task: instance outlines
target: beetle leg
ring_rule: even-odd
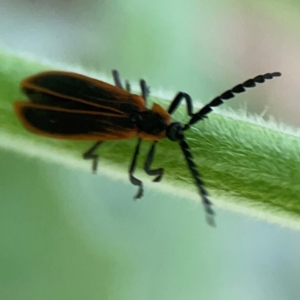
[[[150,91],[149,87],[147,85],[145,80],[141,79],[140,81],[140,85],[142,93],[142,95],[141,95],[147,104],[147,99],[149,95]],[[121,81],[119,72],[116,70],[112,70],[112,73],[115,85],[116,86],[124,90],[124,88]],[[131,92],[131,88],[130,84],[128,80],[126,80],[125,83],[125,90],[130,93]]]
[[[131,88],[130,84],[128,80],[125,81],[125,89],[124,89],[121,81],[119,72],[117,70],[113,70],[112,73],[115,85],[120,88],[127,91],[127,92],[131,93]]]
[[[149,95],[150,91],[150,89],[147,85],[146,81],[143,79],[140,80],[140,85],[142,93],[142,97],[144,98],[145,102],[146,105],[147,103],[147,99]]]
[[[192,100],[190,96],[186,93],[182,92],[179,92],[175,97],[173,101],[172,101],[170,106],[168,110],[168,113],[171,114],[177,109],[180,103],[183,99],[185,99],[187,107],[187,112],[189,116],[192,116],[193,114],[193,109]]]
[[[148,152],[146,160],[144,164],[144,169],[147,174],[151,176],[157,176],[152,180],[155,182],[159,182],[162,178],[164,170],[163,168],[154,169],[150,169],[153,159],[155,151],[155,147],[157,142],[156,140],[152,145],[149,152]]]
[[[84,153],[83,154],[83,158],[86,159],[92,159],[92,169],[93,173],[97,173],[96,172],[98,164],[98,159],[99,155],[94,153],[103,142],[102,141],[98,141],[90,148]]]
[[[121,81],[119,72],[116,70],[112,70],[112,73],[115,85],[120,88],[123,89],[124,89]]]
[[[130,165],[129,172],[129,177],[132,184],[138,186],[138,191],[136,195],[134,197],[135,200],[141,198],[143,195],[143,186],[142,181],[134,177],[133,174],[135,170],[137,158],[138,157],[141,141],[141,139],[138,139],[138,143],[137,143],[132,161]]]

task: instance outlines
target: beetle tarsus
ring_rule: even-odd
[[[134,196],[134,200],[137,200],[143,197],[143,190],[144,192],[143,188],[142,183],[139,187],[137,194]]]
[[[212,227],[216,227],[216,224],[215,219],[213,215],[207,213],[206,216],[206,220],[208,224]]]
[[[142,198],[143,194],[143,185],[142,181],[141,181],[135,177],[131,174],[130,175],[130,180],[133,185],[137,185],[138,186],[138,190],[137,194],[133,197],[135,201],[136,200]]]
[[[160,170],[161,171],[159,175],[155,178],[154,177],[153,182],[160,182],[163,176],[164,170],[165,169],[161,168],[156,170]]]
[[[97,170],[98,164],[99,155],[94,153],[103,142],[102,141],[98,141],[90,148],[84,153],[83,154],[83,158],[86,159],[92,159],[92,171],[95,175]]]

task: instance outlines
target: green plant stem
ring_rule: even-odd
[[[223,112],[211,113],[208,119],[200,122],[187,133],[187,139],[199,170],[209,192],[216,211],[221,207],[228,208],[294,228],[300,229],[300,134],[294,129],[283,126],[272,121],[265,121],[258,117],[247,117],[245,113]],[[12,105],[15,100],[26,99],[20,90],[19,83],[23,78],[43,70],[52,69],[76,70],[70,67],[48,64],[12,54],[1,52],[0,57],[0,146],[19,153],[41,158],[47,161],[59,162],[72,167],[90,169],[90,162],[82,160],[81,155],[85,150],[91,146],[92,142],[75,142],[56,140],[36,135],[26,131],[21,125],[13,111]],[[190,199],[200,200],[184,160],[179,146],[165,139],[158,144],[157,151],[153,167],[164,167],[165,175],[161,183],[148,184],[149,180],[137,172],[140,177],[145,178],[146,189],[149,187],[163,189],[167,194],[178,193]],[[127,178],[128,165],[133,154],[135,140],[106,142],[100,150],[101,162],[98,171],[115,178]],[[145,142],[138,162],[141,167],[150,144]],[[180,121],[185,119],[185,107],[182,107],[174,118]],[[168,102],[151,96],[152,101],[161,103],[164,107],[168,107]],[[95,75],[76,69],[77,71],[95,77]],[[276,84],[274,80],[265,84]]]

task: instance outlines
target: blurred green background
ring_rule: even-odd
[[[300,299],[299,279],[300,273],[300,233],[242,215],[224,211],[216,207],[218,229],[211,229],[204,221],[202,206],[147,188],[143,199],[137,202],[131,201],[136,189],[129,183],[81,172],[0,150],[0,205],[0,299],[131,299],[196,299]],[[234,108],[246,107],[250,113],[265,113],[266,118],[271,115],[290,125],[299,126],[300,6],[297,1],[198,1],[192,0],[178,1],[164,0],[158,1],[132,0],[128,1],[32,0],[0,0],[0,47],[18,52],[32,53],[42,58],[84,67],[89,70],[110,74],[111,69],[118,68],[123,76],[137,82],[141,77],[146,78],[155,95],[162,89],[169,91],[170,99],[179,89],[204,102],[251,76],[271,71],[281,71],[284,76],[274,84],[266,84],[226,104]]]

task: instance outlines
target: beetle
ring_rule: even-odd
[[[228,100],[243,92],[248,88],[253,88],[258,83],[262,83],[275,77],[282,76],[279,72],[268,73],[257,76],[233,87],[215,98],[194,114],[192,99],[189,94],[180,91],[175,97],[167,110],[158,104],[154,103],[151,109],[146,107],[149,90],[145,80],[140,80],[141,96],[131,93],[128,80],[124,88],[117,70],[112,71],[115,86],[77,73],[58,71],[51,71],[43,72],[25,79],[21,83],[21,88],[28,97],[30,102],[18,101],[14,103],[14,109],[18,117],[25,128],[37,134],[57,139],[76,140],[90,140],[97,141],[83,155],[83,159],[92,159],[92,170],[96,173],[98,162],[98,156],[95,152],[104,141],[127,139],[137,137],[137,142],[132,160],[129,169],[129,177],[132,184],[139,187],[134,199],[142,198],[143,192],[143,182],[133,175],[142,140],[152,141],[144,166],[145,173],[156,178],[152,180],[156,182],[161,180],[164,172],[163,168],[153,169],[151,167],[157,142],[166,137],[170,140],[179,143],[186,161],[189,170],[193,178],[204,206],[209,223],[213,225],[213,218],[214,212],[206,189],[195,164],[188,144],[185,139],[184,133],[192,125],[206,118],[213,108],[222,104],[224,100]],[[190,118],[186,124],[172,121],[171,116],[184,99],[186,105],[187,113]]]

